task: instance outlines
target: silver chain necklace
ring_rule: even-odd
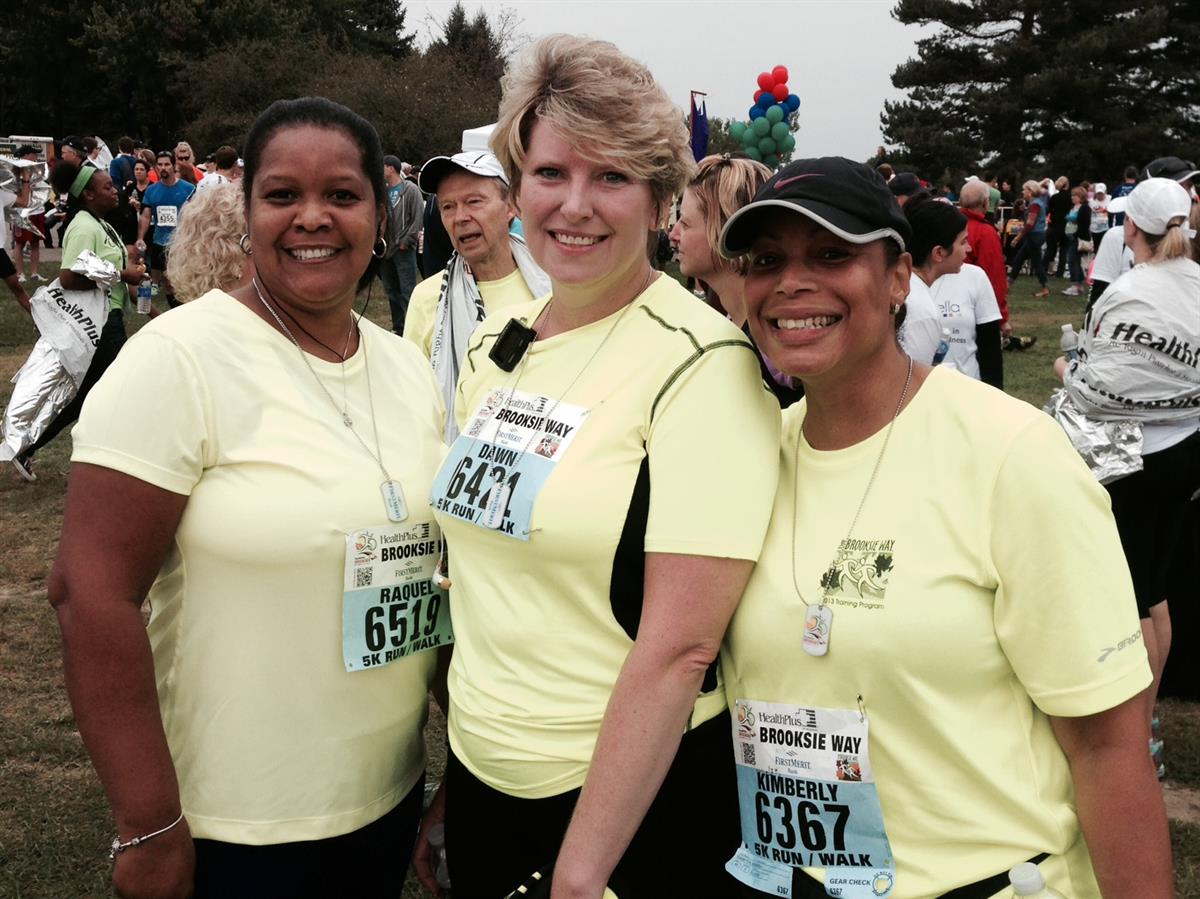
[[[366,376],[368,399],[375,444],[374,453],[353,427],[353,421],[348,413],[344,368],[345,358],[342,362],[343,407],[340,411],[342,422],[366,452],[376,463],[384,479],[380,487],[387,517],[394,522],[403,522],[409,515],[401,485],[390,476],[383,462],[374,407],[367,344],[367,340],[360,340]],[[297,349],[302,360],[336,411],[338,407],[333,396],[309,361],[299,342],[263,295],[256,278],[252,278],[252,285],[256,295],[282,331]],[[348,349],[357,321],[361,321],[361,315],[355,320],[352,313],[350,334],[345,345]]]
[[[794,488],[791,548],[791,572],[796,595],[807,606],[802,647],[806,653],[815,656],[824,656],[828,651],[833,615],[832,611],[826,604],[826,599],[834,592],[837,551],[823,575],[821,584],[822,596],[819,603],[814,604],[805,599],[799,585],[796,559],[799,480],[799,445],[797,448],[793,475],[795,483]],[[894,426],[907,398],[913,371],[913,359],[909,357],[905,383],[857,509],[845,536],[838,547],[851,537],[870,493],[888,446]]]
[[[633,298],[617,313],[615,319],[587,359],[566,387],[554,401],[542,417],[542,424],[537,431],[532,431],[521,451],[523,457],[536,439],[543,434],[552,416],[566,396],[599,353],[620,324],[627,312],[654,280],[655,272],[652,268],[647,278]],[[484,527],[495,528],[500,525],[511,494],[511,485],[497,483],[492,491],[487,506],[482,510],[478,524]],[[512,385],[502,403],[488,420],[498,417],[507,409],[514,398],[532,351],[530,346],[523,356]],[[536,334],[538,323],[548,318],[553,299],[553,294],[532,324]],[[471,444],[472,451],[479,439],[476,435]]]

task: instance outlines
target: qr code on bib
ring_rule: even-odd
[[[372,586],[373,580],[373,569],[369,567],[364,567],[355,570],[355,588],[363,588]]]
[[[756,748],[753,743],[745,742],[740,743],[741,749],[742,763],[747,766],[756,767]]]

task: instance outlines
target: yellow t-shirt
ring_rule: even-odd
[[[503,372],[487,356],[509,314],[491,316],[475,331],[459,383],[460,425],[465,425],[496,388],[510,389],[519,372],[519,391],[560,402],[558,416],[575,409],[577,430],[533,504],[529,539],[518,539],[436,512],[449,545],[456,646],[449,676],[451,699],[449,734],[453,752],[474,775],[497,790],[527,799],[558,795],[582,785],[610,694],[632,642],[641,609],[645,553],[675,553],[754,560],[758,555],[777,480],[778,406],[762,384],[754,350],[736,328],[664,275],[630,306],[592,324],[534,343],[514,373]],[[724,711],[724,696],[714,666],[691,718],[694,726]],[[511,309],[511,315],[531,324],[546,303],[542,300]]]
[[[1050,417],[987,386],[937,367],[898,420],[843,562],[839,592],[833,597],[828,656],[813,658],[801,650],[807,605],[797,597],[792,578],[794,513],[796,578],[807,601],[821,599],[820,580],[841,544],[863,494],[887,429],[843,451],[815,451],[800,434],[807,403],[785,410],[779,490],[763,552],[725,639],[721,660],[730,707],[739,699],[854,710],[861,695],[870,725],[869,750],[886,829],[897,865],[894,899],[925,899],[1000,872],[1045,850],[1052,856],[1040,865],[1050,885],[1073,899],[1099,896],[1075,810],[1070,770],[1046,715],[1080,717],[1114,707],[1148,686],[1150,679],[1131,583],[1106,495]]]
[[[403,336],[417,344],[427,358],[431,357],[433,336],[436,323],[437,305],[440,295],[442,280],[446,272],[442,271],[420,282],[413,290],[406,315]],[[529,290],[519,269],[515,269],[512,273],[495,281],[476,282],[486,311],[490,315],[521,303],[529,302],[535,298]]]
[[[86,400],[74,437],[73,461],[104,466],[189,498],[171,550],[148,596],[153,610],[149,624],[162,718],[181,786],[182,805],[194,836],[249,845],[318,839],[351,832],[389,812],[415,784],[425,766],[422,734],[434,654],[419,653],[370,670],[346,673],[342,652],[343,566],[346,534],[365,527],[387,525],[379,468],[348,429],[290,342],[234,298],[215,290],[145,326],[129,343]],[[346,399],[355,430],[375,449],[365,367],[368,361],[383,462],[408,499],[410,523],[433,520],[424,499],[442,455],[443,405],[426,362],[411,345],[362,320],[362,346],[345,364]],[[341,366],[308,357],[334,398],[341,400]]]

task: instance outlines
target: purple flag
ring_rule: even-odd
[[[690,131],[691,145],[695,161],[698,162],[708,154],[709,130],[705,102],[702,98],[697,108],[697,96],[704,97],[703,93],[693,91],[691,95],[690,112]]]

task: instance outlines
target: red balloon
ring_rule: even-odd
[[[785,82],[780,84],[776,84],[773,88],[772,93],[776,100],[783,101],[788,97],[789,91]]]
[[[758,77],[757,82],[760,88],[764,90],[772,90],[774,83],[774,79],[771,73],[763,72]]]
[[[787,82],[789,74],[788,70],[785,66],[779,65],[774,68],[771,73],[772,79],[775,84],[782,84]]]

